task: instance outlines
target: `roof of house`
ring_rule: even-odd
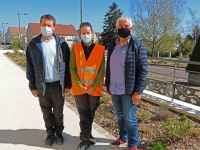
[[[70,24],[71,25],[57,24],[56,24],[54,33],[58,35],[78,35],[78,34],[74,26]],[[40,24],[38,23],[29,23],[29,27],[31,28],[33,34],[36,35],[40,34],[41,33],[40,30]]]
[[[11,33],[14,33],[19,34],[19,27],[8,27],[8,31],[9,29]],[[26,34],[27,30],[25,27],[20,27],[20,30],[21,34]]]

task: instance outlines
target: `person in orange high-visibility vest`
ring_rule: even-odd
[[[93,39],[94,33],[91,24],[88,22],[84,22],[80,24],[79,35],[81,39],[80,43],[74,45],[71,51],[70,58],[70,71],[72,79],[72,91],[74,95],[76,104],[80,119],[80,137],[81,143],[78,145],[77,150],[84,150],[88,148],[92,144],[96,144],[96,139],[91,135],[92,129],[92,125],[96,110],[100,103],[99,102],[103,86],[104,77],[105,63],[104,53],[105,47],[101,45],[93,43]]]

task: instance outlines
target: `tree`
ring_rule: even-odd
[[[12,37],[11,39],[10,37],[12,47],[14,50],[21,49],[23,48],[23,44],[20,38],[18,37]]]
[[[79,37],[78,36],[74,36],[72,42],[74,44],[76,44],[80,42]]]
[[[190,61],[193,61],[200,62],[200,35],[197,41],[191,56],[190,59]],[[188,64],[186,68],[186,70],[198,72],[200,72],[200,65]]]
[[[192,53],[194,47],[194,43],[192,39],[191,35],[188,34],[188,36],[187,34],[184,40],[180,39],[178,40],[179,46],[177,51],[180,53],[184,54],[182,55],[187,55]]]
[[[181,20],[181,16],[185,0],[131,0],[131,11],[133,22],[133,34],[138,38],[144,41],[145,44],[149,44],[149,48],[150,46],[152,51],[152,56],[154,55],[154,51],[162,51],[162,45],[160,48],[159,44],[160,45],[166,44],[166,42],[172,42],[171,40],[167,40],[169,37],[175,40],[174,36],[175,37],[177,32],[178,26]],[[174,44],[171,44],[171,48],[170,46],[169,49],[172,49]]]
[[[108,12],[103,16],[105,17],[104,20],[103,31],[101,35],[101,38],[99,42],[103,45],[106,46],[110,43],[116,38],[117,38],[116,25],[117,19],[122,16],[123,13],[120,8],[119,10],[117,3],[116,5],[115,1],[110,7],[109,5],[109,9]]]
[[[192,38],[192,41],[194,42],[194,46],[195,45],[197,41],[199,36],[200,36],[200,18],[196,17],[196,11],[194,11],[190,9],[189,8],[189,12],[191,16],[191,20],[187,21],[187,28],[188,32]]]

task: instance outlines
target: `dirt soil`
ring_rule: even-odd
[[[167,117],[168,118],[172,118],[175,120],[181,121],[181,116],[184,116],[183,115],[173,111],[167,109],[166,106],[161,107],[155,104],[142,100],[138,106],[138,108],[136,114],[137,120],[138,118],[139,134],[140,140],[138,148],[141,150],[150,150],[152,149],[151,142],[158,141],[162,143],[167,150],[199,150],[200,148],[200,122],[189,117],[187,122],[188,122],[193,125],[193,129],[184,137],[176,137],[168,135],[164,133],[165,131],[163,127],[163,122],[165,122]],[[94,122],[101,126],[102,127],[117,138],[119,133],[117,121],[113,108],[110,95],[103,91],[101,99],[101,103],[96,112],[95,118]],[[73,94],[71,93],[67,95],[66,96],[66,101],[68,102],[75,107],[76,107]],[[158,148],[156,149],[153,150],[163,150]]]
[[[163,106],[161,107],[155,104],[142,100],[138,106],[138,108],[136,112],[136,116],[138,121],[139,133],[140,140],[138,148],[141,150],[165,150],[159,146],[152,148],[152,142],[161,142],[164,146],[166,150],[200,150],[200,121],[191,118],[187,118],[187,117],[174,111],[168,110],[167,106]],[[106,93],[104,87],[100,101],[101,103],[96,112],[95,118],[95,122],[117,138],[119,133],[117,121],[113,108],[110,95]],[[24,68],[26,67],[25,59],[25,55],[18,53],[7,53],[6,55],[19,65]],[[75,107],[76,107],[73,94],[69,92],[69,94],[65,96],[66,101]],[[171,118],[171,125],[169,120],[166,118]]]

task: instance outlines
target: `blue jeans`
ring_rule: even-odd
[[[119,130],[119,139],[125,142],[129,141],[128,142],[128,147],[137,146],[139,141],[138,129],[137,118],[136,120],[135,112],[137,108],[137,106],[132,103],[132,96],[128,96],[124,94],[123,95],[119,95],[113,94],[111,95],[114,109],[116,115],[118,120]]]

